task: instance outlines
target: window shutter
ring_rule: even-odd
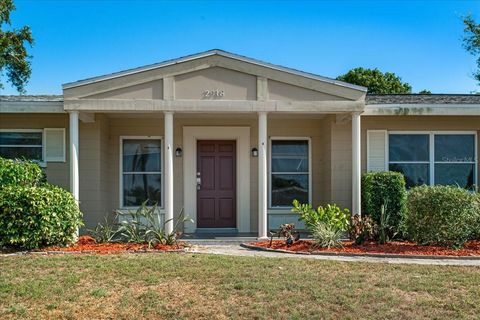
[[[65,155],[65,128],[44,128],[45,162],[66,162]]]
[[[387,130],[367,130],[367,171],[384,171],[388,170],[387,165]]]

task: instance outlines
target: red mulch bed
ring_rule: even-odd
[[[159,244],[149,249],[148,244],[144,243],[96,243],[95,239],[89,236],[80,236],[76,244],[71,246],[65,247],[60,247],[56,246],[48,247],[42,249],[39,251],[48,252],[52,251],[73,252],[93,252],[102,254],[117,253],[128,251],[130,252],[133,251],[141,252],[150,251],[177,251],[181,249],[185,248],[185,244],[181,242],[178,243],[178,247],[175,245],[163,245]]]
[[[358,245],[351,241],[343,241],[343,248],[312,248],[313,240],[299,240],[289,247],[286,246],[285,241],[281,240],[274,240],[270,248],[270,241],[253,242],[247,244],[260,248],[266,248],[284,250],[295,252],[321,253],[322,252],[354,254],[381,254],[404,255],[439,256],[480,256],[480,241],[468,241],[463,248],[457,250],[449,248],[437,246],[421,246],[411,242],[391,242],[381,245],[375,242],[368,242],[361,245]]]

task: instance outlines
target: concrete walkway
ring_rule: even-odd
[[[233,256],[259,257],[282,258],[307,259],[353,262],[360,262],[398,264],[438,265],[465,266],[480,266],[480,259],[448,259],[444,258],[440,259],[414,258],[395,258],[373,257],[351,256],[338,256],[316,255],[291,254],[287,253],[260,251],[247,249],[242,247],[237,243],[218,243],[216,244],[192,244],[190,252],[205,254],[213,254]]]

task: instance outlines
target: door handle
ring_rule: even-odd
[[[197,190],[201,190],[201,181],[200,172],[197,172],[196,184]]]

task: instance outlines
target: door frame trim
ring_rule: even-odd
[[[198,160],[200,160],[202,152],[198,148],[201,143],[215,145],[215,150],[213,153],[215,158],[219,159],[224,153],[217,149],[218,146],[223,143],[233,147],[232,151],[226,153],[230,154],[232,159],[233,165],[230,172],[232,176],[230,181],[233,182],[232,187],[232,198],[234,202],[233,216],[230,216],[229,223],[233,223],[235,225],[221,226],[222,222],[219,216],[214,215],[215,226],[201,227],[198,226],[199,222],[199,210],[200,210],[198,201],[202,198],[198,194],[202,192],[197,189],[197,230],[201,228],[216,228],[221,229],[230,228],[237,229],[237,198],[237,182],[236,184],[237,176],[237,162],[236,156],[237,150],[237,140],[204,140],[198,139],[197,141],[197,172],[204,170],[199,168],[199,164]],[[219,202],[217,191],[222,192],[220,186],[216,185],[217,170],[221,169],[220,162],[214,161],[213,175],[216,182],[214,182],[215,188],[214,196],[215,194],[215,208],[217,205],[217,199]],[[206,157],[212,157],[212,152],[207,152],[204,154],[210,154]],[[205,192],[210,194],[210,190]],[[219,174],[219,178],[223,175]],[[201,179],[204,178],[202,174]],[[221,179],[219,182],[221,185]]]
[[[187,222],[185,225],[185,232],[190,233],[194,233],[197,228],[197,197],[196,182],[197,160],[197,140],[236,140],[236,173],[237,177],[236,182],[236,224],[239,232],[250,232],[250,163],[250,127],[232,126],[183,126],[183,149],[184,154],[183,169],[184,174],[183,181],[185,214],[193,219],[194,223]]]

